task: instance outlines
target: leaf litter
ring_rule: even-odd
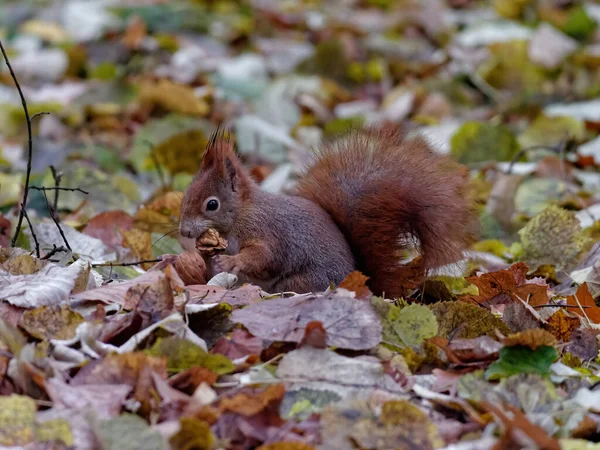
[[[59,2],[48,0],[36,3],[8,1],[0,5],[0,34],[32,113],[52,113],[34,119],[31,185],[47,191],[30,190],[23,230],[12,248],[25,176],[28,134],[19,96],[3,63],[0,76],[0,445],[13,448],[218,449],[302,450],[352,448],[450,449],[525,448],[572,449],[594,448],[600,416],[597,382],[600,375],[600,314],[597,264],[599,178],[598,55],[598,7],[592,1],[363,1],[340,6],[334,2],[231,1]],[[266,292],[224,274],[210,279],[196,247],[177,232],[182,195],[202,159],[202,149],[217,124],[229,123],[245,165],[266,190],[286,192],[315,146],[347,129],[382,120],[425,134],[439,149],[468,166],[481,224],[480,239],[457,267],[443,268],[404,299],[374,298],[359,271],[326,292],[304,295]]]

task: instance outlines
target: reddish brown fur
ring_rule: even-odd
[[[402,131],[385,127],[357,131],[324,147],[297,187],[298,196],[275,195],[262,191],[250,178],[237,159],[231,143],[215,135],[207,149],[202,167],[184,196],[180,229],[183,235],[196,238],[212,226],[229,239],[228,255],[215,258],[216,269],[234,272],[272,292],[287,291],[306,292],[326,289],[329,283],[338,283],[356,267],[370,278],[369,284],[374,293],[393,297],[405,294],[406,279],[436,266],[456,261],[472,238],[473,215],[464,192],[465,179],[457,164],[431,151],[422,139],[407,140]],[[412,240],[418,242],[423,258],[422,266],[408,270],[399,261]],[[213,196],[220,198],[221,210],[211,213],[202,210],[205,200]]]
[[[400,257],[415,237],[422,257],[422,271],[458,260],[466,246],[474,240],[475,223],[472,205],[465,191],[466,179],[458,164],[432,151],[422,138],[406,140],[404,131],[387,127],[357,131],[324,147],[299,184],[298,194],[318,204],[330,214],[350,244],[358,269],[370,277],[370,287],[373,292],[392,297],[403,295],[402,282],[407,273],[415,273],[399,262]]]

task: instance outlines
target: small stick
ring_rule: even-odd
[[[2,54],[19,94],[25,115],[28,133],[28,154],[27,163],[25,184],[19,217],[13,238],[11,242],[11,247],[14,247],[21,230],[22,222],[25,214],[23,212],[27,204],[32,165],[32,146],[33,148],[32,137],[31,120],[24,95],[15,73],[12,67],[2,42],[0,40],[0,51]]]
[[[39,243],[31,222],[27,213],[26,212],[25,208],[21,204],[21,209],[30,229],[32,237],[34,241],[35,245],[35,250],[37,258],[40,258],[40,248]]]
[[[53,245],[53,249],[47,253],[44,257],[41,258],[42,260],[46,260],[52,257],[53,256],[57,253],[62,252],[66,252],[70,251],[65,247],[63,246],[59,246],[57,247],[54,243]]]
[[[151,260],[142,260],[134,262],[126,263],[100,263],[92,264],[92,267],[112,267],[122,267],[140,265],[146,263],[152,263],[161,262],[163,257],[159,257],[159,258]]]
[[[47,204],[50,215],[58,229],[61,236],[65,244],[65,245],[69,251],[73,251],[72,250],[60,225],[59,222],[55,216],[55,213],[51,206],[47,196],[45,190],[42,190],[45,199]]]
[[[58,188],[60,185],[61,180],[62,176],[58,174],[54,166],[50,164],[50,169],[55,182],[55,187]],[[60,190],[60,189],[54,189],[55,193],[54,194],[54,200],[53,207],[55,211],[58,210],[58,198]]]
[[[90,193],[80,188],[60,187],[56,186],[52,187],[46,187],[30,186],[29,189],[40,191],[65,191],[80,192],[87,195]]]

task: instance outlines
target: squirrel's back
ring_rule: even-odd
[[[465,192],[466,175],[459,165],[448,158],[433,151],[422,137],[407,139],[404,130],[388,127],[357,130],[324,146],[318,153],[315,161],[297,185],[297,194],[318,204],[331,216],[350,244],[358,270],[370,277],[369,286],[374,293],[394,297],[406,294],[409,279],[416,281],[429,269],[454,262],[461,258],[463,250],[474,240],[475,223],[472,204]],[[417,264],[403,264],[411,248],[416,249],[421,256]]]

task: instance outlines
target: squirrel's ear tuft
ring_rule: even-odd
[[[208,141],[206,149],[204,153],[201,168],[203,169],[214,168],[224,175],[225,165],[225,161],[227,157],[233,150],[233,145],[230,139],[226,135],[226,130],[218,126],[211,135]]]

